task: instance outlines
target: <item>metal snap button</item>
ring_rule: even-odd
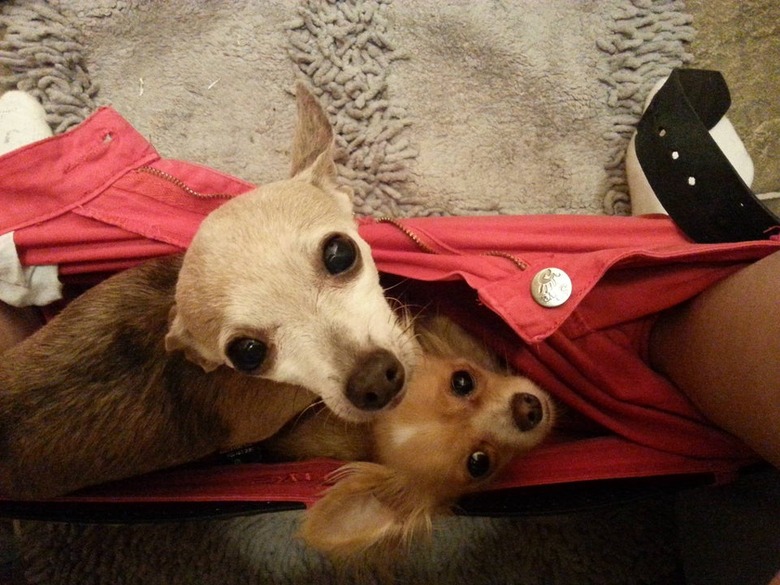
[[[531,284],[531,294],[535,301],[542,306],[550,308],[559,306],[565,303],[571,295],[572,291],[572,282],[568,275],[562,270],[554,267],[550,267],[542,270],[533,277]]]

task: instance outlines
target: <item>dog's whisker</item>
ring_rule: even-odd
[[[309,416],[311,411],[315,411],[311,416],[315,417],[320,415],[320,411],[321,412],[325,410],[329,411],[330,410],[324,407],[324,403],[318,400],[307,406],[296,416],[293,424],[296,425]]]
[[[386,297],[388,292],[400,287],[406,283],[406,281],[401,280],[383,287],[384,292]]]
[[[298,416],[305,414],[310,410],[318,407],[323,404],[322,399],[317,399],[312,402],[305,407]],[[305,389],[295,386],[295,401],[297,402],[299,395],[304,392],[309,393]]]
[[[504,374],[507,375],[512,375],[517,373],[510,365],[509,353],[506,347],[502,346],[501,351],[499,358],[500,364]]]

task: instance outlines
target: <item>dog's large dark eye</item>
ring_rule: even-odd
[[[491,463],[489,455],[482,451],[478,451],[471,454],[467,462],[467,469],[472,478],[477,479],[481,478],[488,474],[491,469]]]
[[[451,377],[451,390],[458,396],[467,396],[475,389],[475,382],[471,374],[464,370],[460,370],[453,373]]]
[[[357,248],[353,240],[344,235],[339,234],[333,236],[326,241],[323,248],[323,260],[326,270],[333,275],[337,275],[347,271],[356,264],[358,257],[358,253]]]
[[[267,347],[265,343],[259,340],[251,338],[236,338],[230,342],[227,348],[227,354],[233,365],[237,370],[246,373],[250,373],[256,370],[262,365],[267,353]]]

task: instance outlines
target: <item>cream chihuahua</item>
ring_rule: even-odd
[[[340,418],[363,422],[401,398],[418,349],[409,327],[393,313],[384,296],[368,245],[359,237],[352,215],[352,190],[337,185],[332,128],[314,97],[299,86],[297,101],[299,118],[293,143],[291,177],[229,201],[205,218],[186,254],[154,261],[114,276],[82,295],[46,326],[4,354],[0,368],[0,492],[15,498],[40,498],[65,493],[86,486],[177,464],[220,450],[267,438],[318,397]]]
[[[264,453],[278,459],[324,456],[356,461],[336,471],[332,488],[306,513],[301,533],[304,541],[338,561],[365,560],[366,554],[381,558],[431,531],[433,518],[448,513],[461,496],[484,488],[512,458],[543,442],[552,429],[556,411],[550,396],[525,377],[508,375],[485,347],[447,318],[438,316],[417,321],[416,330],[424,352],[410,379],[406,395],[396,408],[383,412],[368,424],[349,425],[313,407],[264,444]]]

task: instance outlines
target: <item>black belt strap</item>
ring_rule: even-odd
[[[723,117],[731,103],[727,84],[720,72],[694,69],[675,69],[649,105],[639,123],[635,140],[637,158],[650,185],[661,203],[683,232],[695,241],[703,243],[730,242],[767,239],[780,225],[780,219],[767,208],[744,182],[708,132]]]

